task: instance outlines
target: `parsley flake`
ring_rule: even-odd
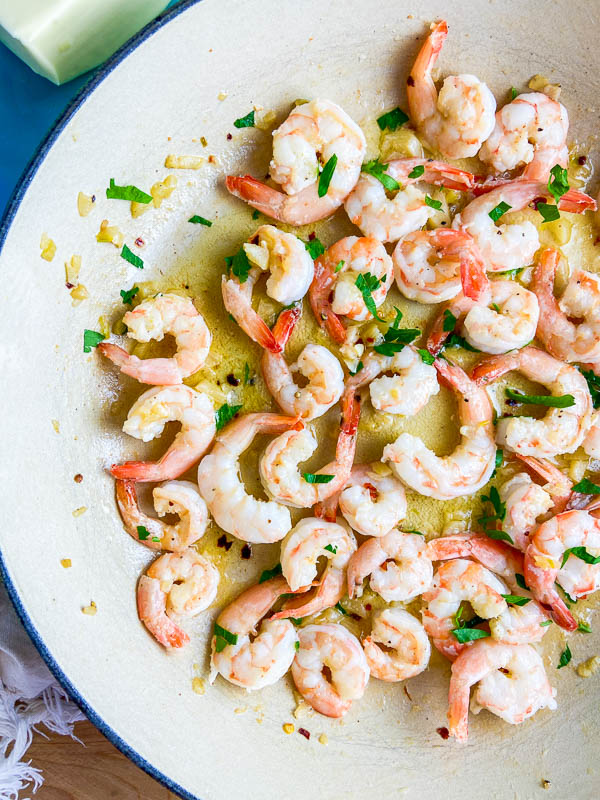
[[[227,268],[238,278],[239,283],[245,283],[248,277],[252,267],[244,249],[242,247],[232,256],[226,257],[225,260]]]
[[[148,531],[145,526],[137,526],[138,539],[141,541],[144,541],[148,539],[150,535]]]
[[[580,369],[581,373],[587,381],[588,387],[591,395],[594,408],[600,407],[600,376],[596,375],[592,370],[588,370]]]
[[[255,127],[255,111],[251,110],[246,116],[236,119],[233,124],[238,129],[250,127]]]
[[[364,365],[362,361],[362,360],[358,362],[355,372],[349,369],[348,369],[350,376],[354,376],[363,369]]]
[[[365,305],[374,318],[384,321],[378,314],[375,302],[372,293],[380,287],[381,283],[380,279],[368,272],[358,274],[355,281],[356,286],[362,294]]]
[[[579,622],[578,625],[577,630],[580,632],[587,633],[591,633],[592,631],[591,626],[587,623]]]
[[[343,607],[339,601],[335,606],[336,610],[337,610],[341,613],[346,616],[348,615],[348,613]]]
[[[97,347],[105,338],[104,334],[88,329],[84,329],[83,352],[86,353],[90,353],[92,347]]]
[[[457,318],[449,309],[445,309],[443,317],[443,332],[449,332],[453,331],[457,322]]]
[[[571,651],[568,645],[566,645],[565,650],[561,653],[557,669],[565,667],[571,661],[572,655]]]
[[[310,484],[326,484],[330,482],[334,479],[334,475],[320,474],[307,473],[303,473],[303,477],[306,482]]]
[[[195,224],[200,224],[208,227],[212,227],[213,222],[201,216],[197,215],[193,215],[187,222]]]
[[[413,169],[408,175],[408,179],[417,179],[423,175],[425,170],[424,165],[416,165]]]
[[[324,549],[330,552],[335,555],[336,553],[337,555],[337,545],[328,544],[324,546]]]
[[[402,186],[393,178],[387,174],[388,165],[380,162],[377,158],[362,165],[361,171],[371,175],[381,182],[386,190],[391,191],[398,191]]]
[[[337,264],[334,270],[335,273],[337,273],[342,269],[345,264],[345,262],[344,260],[340,260]]]
[[[522,404],[531,404],[540,405],[557,408],[565,408],[575,406],[575,399],[573,395],[568,394],[560,396],[546,395],[548,396],[527,395],[509,388],[505,388],[505,394],[508,399],[517,401]]]
[[[543,202],[539,202],[536,209],[540,214],[543,218],[543,223],[545,223],[557,220],[560,218],[560,213],[557,205],[554,205]]]
[[[570,187],[568,178],[567,169],[557,164],[550,170],[550,175],[548,183],[548,189],[554,198],[557,204],[562,196],[568,192]]]
[[[121,186],[117,186],[111,177],[109,188],[106,189],[106,197],[109,199],[118,199],[135,202],[143,204],[148,204],[153,201],[153,197],[149,194],[132,185]]]
[[[435,362],[435,358],[428,350],[421,348],[417,348],[417,351],[420,356],[422,360],[425,364],[431,365]]]
[[[216,430],[218,431],[224,427],[238,412],[242,407],[242,405],[230,405],[225,403],[215,412]]]
[[[442,202],[432,198],[426,193],[425,200],[425,204],[435,210],[442,210]]]
[[[318,197],[323,197],[326,195],[338,161],[337,155],[333,154],[325,164],[319,176],[317,192]]]
[[[280,562],[271,569],[265,570],[261,573],[259,580],[259,584],[278,576],[282,574],[282,567]]]
[[[123,304],[131,305],[134,296],[139,292],[139,286],[135,286],[128,290],[120,290],[120,295],[122,299]]]
[[[585,478],[573,485],[572,490],[575,492],[594,495],[600,494],[600,486]]]
[[[306,249],[313,260],[325,253],[325,247],[317,237],[304,243]]]
[[[488,214],[489,217],[495,222],[496,222],[508,211],[512,208],[507,202],[501,201],[498,205],[493,208]]]
[[[459,643],[464,643],[488,637],[490,637],[490,632],[475,628],[468,628],[458,628],[451,631],[452,633]]]
[[[588,552],[586,546],[576,546],[574,547],[568,548],[564,551],[561,565],[561,569],[564,567],[568,559],[571,554],[588,564],[595,565],[600,563],[600,556],[594,556]]]
[[[216,623],[214,624],[215,646],[216,653],[219,653],[223,651],[227,645],[236,645],[238,640],[238,635],[232,633]]]
[[[135,267],[139,269],[143,269],[144,263],[142,259],[131,251],[129,247],[124,243],[120,256],[125,260],[131,264]]]
[[[501,595],[508,604],[519,606],[523,606],[530,602],[531,598],[528,598],[523,596],[508,594],[503,594]]]
[[[377,123],[381,131],[387,129],[393,131],[405,124],[409,119],[408,115],[403,110],[398,107],[396,107],[377,118]]]

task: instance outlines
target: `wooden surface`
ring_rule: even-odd
[[[40,735],[36,735],[26,757],[32,760],[32,764],[43,770],[44,784],[34,797],[38,800],[176,800],[176,796],[154,780],[118,751],[88,720],[76,724],[75,732],[85,746],[69,738],[50,734],[47,739]],[[22,796],[29,796],[26,791]]]

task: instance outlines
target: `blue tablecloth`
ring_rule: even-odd
[[[10,51],[0,44],[0,218],[20,176],[41,140],[70,101],[94,73],[88,73],[62,86],[57,86],[36,74]],[[180,0],[172,0],[171,6]]]

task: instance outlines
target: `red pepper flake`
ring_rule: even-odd
[[[233,138],[231,133],[227,133],[227,137],[226,135],[227,140],[232,140],[232,138]]]
[[[80,473],[79,473],[74,476],[74,481],[77,483],[81,483],[83,480],[83,475]]]
[[[232,547],[233,543],[233,541],[228,541],[226,536],[224,533],[217,541],[217,546],[225,548],[226,553]]]
[[[587,157],[584,155],[580,156],[579,156],[577,160],[579,165],[581,166],[585,165],[587,161]]]
[[[143,247],[145,243],[143,239],[141,237],[137,237],[135,241],[135,245],[139,247]]]
[[[407,685],[404,685],[403,690],[410,702],[412,702],[412,698],[406,686]],[[439,728],[438,731],[439,733]]]
[[[365,610],[370,611],[371,611],[372,607],[370,603],[366,603],[364,607],[365,607]]]
[[[544,205],[547,201],[548,200],[544,197],[538,197],[534,198],[531,204],[537,212],[538,206],[540,203],[544,203]]]
[[[65,284],[66,288],[70,290],[71,289],[75,287],[75,285],[69,282],[66,282]]]
[[[413,77],[410,74],[407,79],[407,85],[412,87],[413,86],[415,85],[415,81]]]
[[[240,380],[235,377],[233,373],[231,373],[227,375],[226,379],[229,384],[235,387],[239,386]]]
[[[372,501],[376,501],[378,497],[378,491],[376,487],[372,484],[370,483],[366,483],[362,485],[365,488],[369,491],[370,497]]]
[[[298,728],[298,733],[303,736],[309,741],[311,733],[304,728]]]
[[[252,551],[251,547],[249,543],[245,543],[241,550],[241,557],[244,559],[250,559],[252,555]]]
[[[593,245],[595,246],[599,244],[600,242],[600,236],[597,236],[594,240]]]
[[[438,727],[437,729],[436,727],[436,732],[440,735],[442,739],[447,740],[449,737],[449,732],[448,728],[444,727]]]
[[[308,237],[309,241],[313,241],[316,237],[316,235],[313,231],[312,233],[310,233]]]

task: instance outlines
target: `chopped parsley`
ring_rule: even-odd
[[[540,405],[557,408],[565,408],[575,406],[575,399],[573,395],[568,394],[560,396],[546,395],[548,396],[531,395],[527,395],[509,388],[505,388],[505,394],[508,399],[515,400],[522,404],[531,404]]]
[[[496,273],[496,275],[501,276],[506,276],[507,279],[516,277],[519,274],[525,269],[523,268],[515,268],[517,269],[508,270]]]
[[[135,296],[139,291],[139,287],[135,286],[128,290],[120,290],[120,295],[122,299],[123,304],[131,305],[132,301]]]
[[[335,555],[336,553],[337,555],[337,545],[328,544],[324,546],[324,549],[330,552]]]
[[[307,473],[303,473],[303,477],[306,482],[310,484],[326,484],[330,482],[334,479],[334,475],[320,474]]]
[[[137,526],[137,530],[138,538],[140,541],[144,541],[148,539],[150,535],[148,531],[145,526],[139,525],[141,526]]]
[[[490,632],[475,628],[465,628],[452,629],[452,633],[459,643],[464,643],[491,636]]]
[[[562,196],[568,192],[570,188],[568,178],[567,169],[557,164],[550,170],[550,175],[548,183],[548,189],[554,198],[557,204]]]
[[[586,546],[577,546],[566,549],[564,552],[561,565],[561,570],[564,566],[571,554],[588,564],[595,565],[600,563],[600,556],[594,556],[588,552]]]
[[[523,606],[530,602],[531,598],[528,598],[523,596],[508,594],[503,594],[501,595],[507,603],[518,606]]]
[[[348,613],[343,607],[339,601],[337,604],[336,602],[335,608],[341,613],[346,616],[348,615]]]
[[[587,623],[579,622],[578,625],[577,630],[580,632],[587,633],[591,633],[592,631],[591,626]]]
[[[373,347],[374,351],[386,356],[391,356],[403,350],[406,344],[409,344],[421,335],[421,331],[417,329],[401,329],[398,327],[402,317],[402,312],[395,306],[396,315],[394,320],[390,325],[384,335],[384,342]]]
[[[498,448],[496,451],[495,462],[495,466],[494,475],[496,471],[496,470],[500,468],[503,464],[504,455],[502,449]]]
[[[600,407],[600,376],[596,375],[592,370],[588,370],[580,369],[581,373],[587,381],[588,387],[591,395],[594,408]]]
[[[106,189],[106,197],[109,199],[118,199],[135,202],[143,204],[148,204],[153,201],[153,197],[149,194],[132,185],[122,186],[117,186],[111,177],[109,188]]]
[[[444,344],[445,347],[461,347],[466,350],[472,352],[481,352],[476,348],[469,344],[463,337],[453,331],[450,336],[446,340]]]
[[[233,124],[238,129],[242,128],[253,127],[255,126],[255,111],[253,110],[243,117],[236,119]]]
[[[443,317],[443,332],[449,332],[453,331],[457,322],[457,318],[449,309],[445,309]]]
[[[338,161],[337,155],[333,154],[328,160],[324,166],[319,176],[317,193],[319,197],[323,197],[326,195]]]
[[[475,626],[486,620],[476,615],[469,620],[463,620],[464,604],[461,603],[452,618],[455,628],[451,631],[455,638],[461,643],[463,643],[481,638],[489,637],[491,633],[474,628]]]
[[[492,303],[491,306],[492,309],[496,311],[496,313],[501,313],[501,309],[500,308],[496,303]]]
[[[135,267],[139,269],[143,269],[144,263],[142,259],[131,251],[128,246],[124,243],[120,256],[125,260],[131,264]]]
[[[546,627],[552,624],[552,620],[544,620],[546,621],[540,622],[540,627]]]
[[[304,243],[306,249],[313,260],[314,260],[320,256],[325,252],[325,247],[317,237]]]
[[[300,648],[300,644],[299,640],[296,640],[294,644],[294,645],[296,652],[298,652]]]
[[[215,646],[216,653],[219,653],[223,651],[227,645],[236,645],[238,640],[238,635],[232,633],[216,623],[214,624]]]
[[[334,270],[335,273],[337,273],[342,269],[345,264],[345,262],[344,260],[340,260],[337,264]]]
[[[278,576],[282,574],[282,567],[280,562],[271,569],[265,570],[261,573],[259,580],[259,584]]]
[[[245,283],[252,268],[249,260],[242,246],[233,256],[226,257],[225,260],[227,268],[237,277],[240,283]]]
[[[600,494],[600,486],[592,482],[589,479],[585,478],[573,485],[572,490],[575,492],[594,495]]]
[[[258,210],[254,210],[252,214],[252,218],[253,220],[257,220],[259,218],[260,214],[260,213]]]
[[[242,405],[230,405],[225,402],[215,413],[216,431],[221,429],[235,416],[242,407]]]
[[[560,213],[557,205],[554,205],[543,202],[538,202],[536,209],[540,214],[543,218],[543,223],[554,221],[560,218]]]
[[[424,165],[416,165],[413,169],[408,175],[408,179],[417,179],[423,175],[425,170]]]
[[[381,182],[386,190],[391,191],[396,191],[402,188],[400,184],[386,172],[388,165],[381,163],[377,158],[362,165],[362,172],[364,172],[371,175]]]
[[[358,362],[355,372],[349,369],[348,369],[350,376],[354,376],[363,369],[364,365],[362,361],[362,360]]]
[[[403,110],[398,107],[396,107],[377,118],[377,123],[381,131],[387,129],[393,131],[405,124],[409,119],[408,115]]]
[[[498,522],[502,522],[506,516],[506,504],[501,501],[499,493],[496,487],[491,487],[489,495],[482,495],[481,500],[485,503],[492,505],[493,512],[479,517],[478,522],[482,525],[485,535],[493,539],[506,541],[513,545],[514,543],[510,535],[500,529],[494,527]]]
[[[431,365],[435,362],[435,358],[428,350],[421,348],[417,348],[417,351],[420,356],[422,360],[425,364]]]
[[[83,352],[87,353],[91,352],[92,347],[97,347],[105,338],[104,334],[88,329],[84,330],[83,348]]]
[[[529,591],[529,588],[526,583],[523,575],[519,573],[516,573],[515,576],[517,585],[521,588],[525,590]]]
[[[362,294],[365,305],[374,318],[384,321],[378,314],[375,302],[372,293],[381,287],[381,280],[369,272],[358,274],[355,281],[356,286]]]
[[[488,215],[495,223],[508,211],[513,207],[503,201],[502,201],[490,211]]]
[[[562,653],[561,653],[558,665],[557,664],[557,669],[563,668],[571,661],[572,655],[571,651],[568,645],[567,645]]]
[[[442,202],[432,198],[426,193],[425,200],[425,204],[435,210],[442,210]]]
[[[212,227],[213,222],[201,216],[197,215],[194,215],[187,221],[194,224],[200,224],[208,227]]]
[[[519,94],[518,90],[514,87],[511,87],[510,92],[510,101],[514,100],[518,95]]]
[[[244,365],[243,381],[244,385],[247,385],[249,381],[250,377],[250,369],[249,365],[246,361]]]

